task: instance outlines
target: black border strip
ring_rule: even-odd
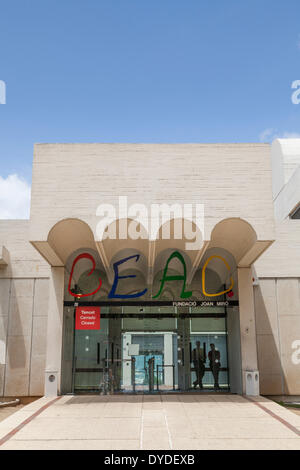
[[[231,307],[239,305],[239,301],[235,300],[219,301],[212,301],[208,300],[202,301],[190,301],[186,300],[174,301],[112,301],[88,301],[83,299],[64,301],[64,306],[73,307],[78,305],[91,306],[108,306],[123,307],[130,306],[141,307],[145,306],[152,307],[168,306],[173,307],[224,307]]]
[[[159,319],[166,318],[208,318],[226,318],[226,314],[222,313],[194,313],[196,314],[190,313],[167,313],[160,312],[156,313],[126,313],[101,313],[101,318],[108,318],[112,319],[117,318],[135,318],[142,319],[155,318]]]

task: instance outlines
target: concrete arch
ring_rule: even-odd
[[[104,252],[107,266],[111,265],[113,260],[118,252],[131,249],[143,254],[147,259],[149,247],[148,232],[145,226],[141,222],[128,218],[126,219],[116,219],[106,226],[105,232],[109,234],[107,238],[96,236],[96,241],[99,251]],[[142,235],[141,238],[131,238],[138,234]]]
[[[119,265],[118,269],[119,273],[121,273],[127,270],[132,270],[141,272],[146,279],[147,273],[147,258],[143,252],[137,249],[127,247],[117,251],[113,256],[110,261],[110,267],[112,268],[114,263],[121,260],[132,256],[132,258],[128,260],[124,263]],[[135,255],[139,255],[139,259],[136,258]]]
[[[159,300],[179,300],[182,287],[182,282],[178,282],[171,281],[173,282],[166,282],[162,291],[159,297]],[[161,271],[156,272],[151,288],[152,292],[152,295],[156,295],[160,289],[161,284],[161,280],[163,276],[163,270],[159,270]],[[168,275],[177,275],[182,273],[170,268],[168,270]]]
[[[58,221],[50,230],[47,239],[49,245],[64,265],[70,256],[71,255],[78,250],[91,249],[96,251],[96,247],[92,230],[88,224],[77,218],[69,218]]]
[[[192,261],[188,254],[182,250],[181,250],[176,247],[167,248],[159,252],[156,257],[153,269],[153,278],[155,278],[158,272],[163,270],[169,257],[174,251],[178,251],[182,255],[184,259],[186,264],[187,272],[191,269]],[[170,261],[170,269],[172,269],[178,273],[182,274],[182,263],[176,258]]]
[[[99,299],[101,297],[105,297],[110,289],[106,273],[98,252],[94,249],[87,248],[83,249],[80,248],[70,255],[65,264],[65,287],[64,292],[65,300],[75,300],[68,292],[68,283],[74,261],[78,255],[85,253],[92,255],[96,264],[95,270],[91,273],[92,265],[92,261],[88,258],[81,258],[74,267],[71,284],[72,290],[77,285],[79,293],[93,292],[99,284],[99,277],[102,283],[100,291],[89,297],[90,301]]]
[[[201,298],[205,296],[202,289],[202,273],[207,260],[208,262],[205,268],[205,290],[210,293],[219,292],[228,289],[233,279],[233,288],[234,296],[231,300],[238,298],[237,277],[237,265],[234,257],[231,253],[224,249],[215,247],[206,250],[201,260],[201,262],[198,268],[195,272],[191,281],[191,287],[193,291],[199,289],[201,292]],[[222,300],[223,296],[214,298],[214,300]],[[227,264],[230,269],[228,270]]]
[[[155,243],[157,248],[156,250],[157,254],[166,249],[169,248],[170,244],[174,245],[180,250],[189,252],[189,256],[192,258],[196,256],[197,251],[201,249],[203,245],[204,237],[203,230],[194,221],[187,218],[171,218],[161,224],[156,234]]]
[[[223,249],[232,254],[237,264],[253,249],[257,241],[257,236],[256,232],[250,223],[243,219],[239,218],[227,218],[216,224],[211,233],[211,239],[209,244],[209,248],[218,248]]]

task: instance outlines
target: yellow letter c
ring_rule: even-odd
[[[211,294],[207,293],[205,289],[205,273],[207,266],[209,263],[213,258],[217,258],[223,261],[228,271],[230,272],[230,267],[226,260],[222,257],[218,255],[211,255],[206,261],[202,269],[202,286],[203,294],[206,296],[210,297],[214,297],[222,295],[227,293],[231,291],[234,285],[234,282],[232,277],[230,274],[230,280],[231,284],[229,288],[226,290],[217,293]]]

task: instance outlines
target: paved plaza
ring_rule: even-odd
[[[24,407],[0,423],[0,449],[20,450],[29,449],[103,449],[107,450],[126,449],[164,449],[198,450],[205,449],[300,449],[300,416],[263,397],[248,399],[239,395],[221,394],[161,394],[157,395],[75,396],[64,396],[56,398],[42,398]]]

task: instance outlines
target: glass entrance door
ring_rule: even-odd
[[[101,319],[101,328],[94,330],[86,330],[74,329],[74,335],[73,358],[72,393],[112,393],[120,391],[121,371],[121,344],[120,319],[113,319],[105,318],[106,312]]]
[[[108,329],[108,319],[103,319],[101,323],[101,330],[76,330],[75,333],[74,343],[73,376],[73,389],[75,393],[86,392],[99,392],[103,386],[105,381],[105,371],[107,364],[109,349],[109,344],[107,331]]]
[[[123,377],[122,386],[124,391],[129,391],[133,390],[137,391],[152,392],[160,390],[171,390],[175,389],[176,383],[176,379],[175,375],[176,365],[174,361],[174,354],[176,355],[174,348],[176,334],[169,332],[146,333],[144,332],[127,332],[123,334]],[[127,361],[131,357],[133,362]]]
[[[190,310],[178,311],[171,307],[168,312],[144,312],[135,312],[139,307],[120,307],[112,309],[111,307],[101,307],[101,315],[100,328],[93,330],[79,330],[65,321],[65,338],[63,356],[66,365],[67,352],[71,351],[72,372],[69,389],[64,392],[83,393],[114,393],[171,391],[218,390],[229,391],[229,376],[227,352],[227,325],[226,316],[214,311],[209,316],[207,309],[203,312]],[[74,337],[69,346],[66,339]]]
[[[152,382],[153,386],[157,383],[157,379],[161,385],[163,382],[163,371],[161,367],[163,364],[163,354],[157,352],[149,353],[144,353],[138,356],[134,356],[135,360],[135,390],[148,390]],[[154,361],[152,366],[151,361]]]
[[[206,390],[211,389],[229,391],[229,385],[227,347],[227,329],[226,318],[215,318],[191,318],[190,323],[190,357],[191,365],[190,369],[191,379],[191,386],[195,389],[202,389]]]

